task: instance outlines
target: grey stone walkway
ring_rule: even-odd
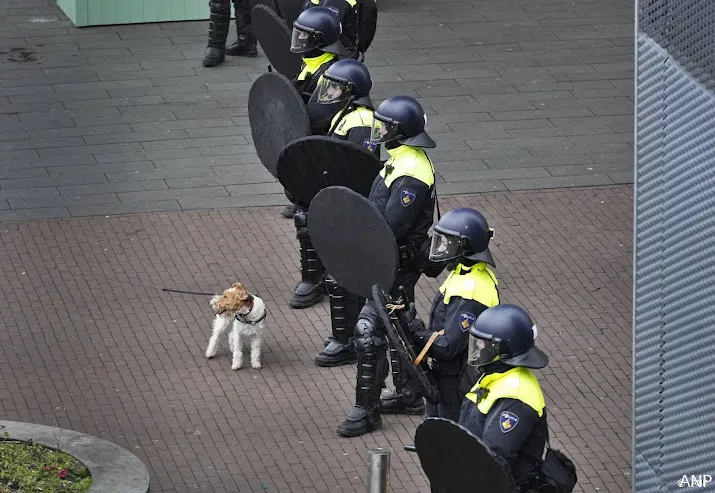
[[[202,68],[201,60],[206,41],[207,22],[196,22],[74,28],[51,0],[4,0],[0,6],[0,220],[59,217],[284,204],[282,188],[259,163],[252,144],[246,106],[251,81],[265,71],[267,59],[230,58],[220,68]],[[439,144],[432,153],[439,175],[439,194],[632,183],[633,6],[631,1],[537,0],[460,1],[380,0],[380,29],[366,60],[375,82],[374,96],[378,102],[389,95],[408,94],[419,98],[428,113],[428,129]]]

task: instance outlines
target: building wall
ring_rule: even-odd
[[[715,3],[711,0],[637,0],[636,121],[634,327],[634,484],[636,492],[670,492],[678,490],[683,477],[709,475],[715,480],[715,278]],[[715,481],[706,486],[705,491],[715,491]]]
[[[208,0],[57,0],[57,4],[77,27],[84,26],[143,23],[194,20],[204,20],[209,18]]]

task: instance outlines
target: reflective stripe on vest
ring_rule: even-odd
[[[536,411],[540,418],[543,414],[545,403],[542,391],[536,376],[528,369],[523,367],[515,367],[503,373],[494,373],[484,376],[476,383],[465,397],[476,404],[480,412],[486,415],[497,400],[503,398],[509,398],[518,400],[529,406]],[[487,389],[488,393],[477,403],[477,389]]]
[[[348,131],[356,127],[372,127],[373,113],[370,109],[361,106],[345,115],[340,122],[334,133],[343,136],[347,135]],[[332,118],[331,127],[335,125],[337,119],[340,115],[340,112]]]
[[[305,80],[308,74],[315,74],[322,65],[336,56],[331,53],[325,53],[319,57],[307,58],[303,58],[303,67],[297,79],[299,81]]]
[[[404,145],[395,148],[386,150],[391,157],[380,172],[385,181],[385,185],[389,188],[394,180],[403,176],[410,176],[424,183],[431,188],[435,181],[434,170],[431,162],[426,154],[421,148]],[[386,176],[386,170],[389,165],[394,169]]]
[[[449,304],[450,299],[455,296],[465,299],[475,300],[488,308],[499,304],[499,299],[497,287],[498,283],[496,277],[483,261],[469,268],[459,264],[449,275],[440,288],[440,292],[444,295],[444,303]],[[461,273],[464,271],[469,271],[466,273]]]

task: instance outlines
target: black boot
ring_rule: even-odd
[[[289,301],[289,306],[300,309],[309,307],[318,303],[324,298],[324,268],[311,242],[307,226],[307,216],[306,212],[302,210],[298,210],[294,218],[300,248],[301,262],[301,281],[296,287],[293,295]]]
[[[385,347],[387,342],[379,332],[379,327],[375,327],[371,321],[361,318],[356,325],[355,338],[355,345],[358,359],[357,370],[356,395],[356,404],[350,410],[345,420],[337,426],[337,434],[346,437],[357,437],[381,428],[382,422],[380,411],[380,393],[383,382],[389,372]]]
[[[245,34],[240,34],[235,42],[226,48],[225,55],[234,56],[257,57],[257,44],[255,38],[251,39]]]
[[[210,12],[210,19],[208,44],[203,61],[203,66],[208,67],[214,67],[220,65],[225,59],[225,47],[231,15],[229,0],[212,0],[209,2]]]
[[[257,45],[251,21],[251,12],[252,2],[249,0],[232,0],[234,6],[234,10],[238,37],[236,41],[225,49],[225,54],[231,56],[236,56],[257,57]]]
[[[405,363],[401,359],[398,352],[394,348],[390,347],[390,353],[393,381],[395,386],[395,390],[385,395],[381,399],[382,414],[397,414],[420,415],[424,414],[425,410],[424,401],[417,382],[409,377],[403,370]]]
[[[284,217],[290,219],[294,219],[295,215],[297,209],[295,205],[291,204],[291,205],[286,206],[281,210],[280,214]]]
[[[338,284],[332,276],[328,275],[325,281],[326,288],[329,296],[331,316],[332,337],[325,341],[325,349],[316,355],[314,361],[317,366],[328,367],[339,366],[345,364],[351,364],[357,361],[352,334],[360,311],[365,302],[364,298],[352,294]]]

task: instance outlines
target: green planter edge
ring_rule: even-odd
[[[207,20],[209,16],[208,0],[57,0],[57,5],[73,23],[77,27],[83,27],[105,25],[116,25],[199,20]]]

